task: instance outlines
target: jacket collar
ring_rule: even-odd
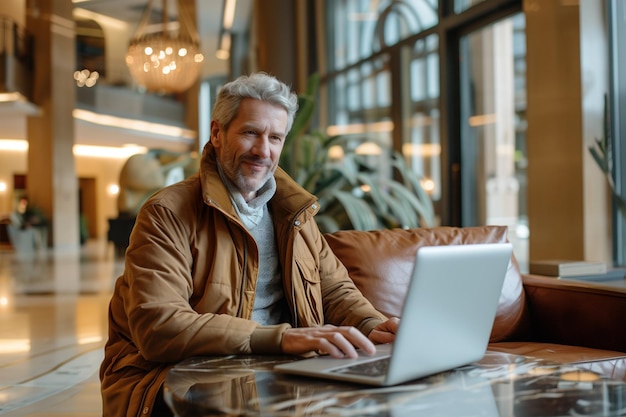
[[[276,193],[269,203],[274,213],[277,218],[291,218],[301,212],[305,215],[300,221],[305,221],[316,214],[319,209],[316,197],[304,189],[287,174],[282,168],[278,167],[274,175],[276,182]],[[237,218],[237,215],[229,196],[226,186],[222,181],[217,170],[216,152],[210,142],[205,145],[200,164],[199,176],[201,184],[203,200],[207,204],[213,205]]]

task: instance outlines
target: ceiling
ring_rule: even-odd
[[[141,146],[166,148],[178,150],[185,147],[189,140],[185,139],[180,141],[160,135],[153,135],[121,128],[102,126],[82,120],[76,120],[75,144],[110,146],[123,146],[130,143]],[[228,66],[226,62],[218,60],[216,56],[224,6],[224,0],[179,0],[184,4],[188,2],[195,3],[197,28],[202,52],[205,57],[202,77],[214,75],[216,66],[222,74]],[[137,28],[148,5],[149,0],[73,0],[76,7],[111,18],[127,22],[133,31]],[[15,139],[26,139],[26,116],[32,114],[33,108],[25,107],[22,102],[14,105],[0,104],[0,138]],[[232,31],[238,32],[247,30],[249,23],[253,0],[237,0]],[[162,23],[163,0],[153,0],[150,9],[149,23]],[[170,21],[177,21],[179,12],[176,0],[166,0],[169,18]]]

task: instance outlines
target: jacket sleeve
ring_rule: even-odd
[[[356,327],[365,335],[369,335],[372,329],[388,319],[382,313],[378,312],[362,294],[349,276],[348,271],[335,255],[315,224],[314,226],[319,253],[319,270],[324,309],[325,322],[336,325],[348,325]]]
[[[195,355],[228,354],[279,353],[283,333],[290,325],[260,326],[253,321],[226,314],[199,313],[192,308],[190,300],[193,293],[192,270],[194,259],[191,247],[189,226],[178,218],[173,211],[159,204],[149,203],[142,208],[137,218],[126,254],[123,289],[120,293],[128,322],[130,337],[146,359],[161,362],[175,362]]]

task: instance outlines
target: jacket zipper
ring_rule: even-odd
[[[238,308],[237,317],[243,317],[242,315],[244,299],[245,291],[245,284],[247,267],[248,257],[247,237],[245,231],[242,231],[242,234],[244,242],[243,262],[242,277],[240,293],[240,300]]]

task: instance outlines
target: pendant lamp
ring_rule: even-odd
[[[162,0],[162,21],[157,31],[148,31],[148,22],[154,0],[149,0],[141,21],[130,43],[126,56],[126,63],[132,76],[137,83],[148,91],[166,94],[172,94],[184,92],[192,86],[199,76],[204,58],[200,50],[199,38],[194,22],[185,11],[180,1],[178,7],[178,30],[172,30],[173,25],[169,23],[168,6],[168,0]]]

